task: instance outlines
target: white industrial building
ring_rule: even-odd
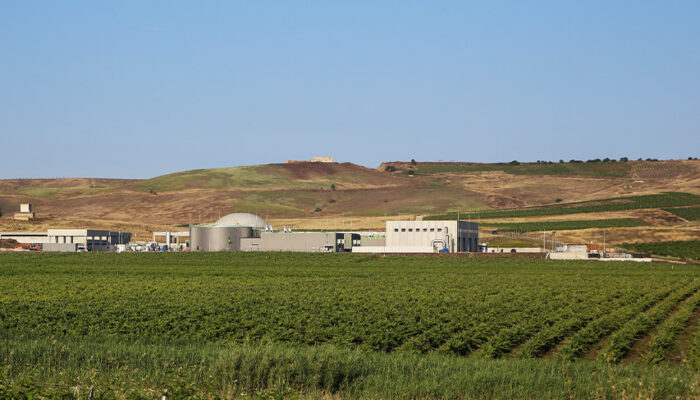
[[[41,245],[43,251],[55,251],[72,252],[81,250],[88,251],[109,251],[113,250],[115,245],[128,243],[131,239],[131,233],[127,232],[114,232],[106,230],[80,229],[49,229],[45,232],[0,232],[0,239],[13,239],[20,243],[25,243],[35,245]]]
[[[273,231],[270,225],[258,216],[245,213],[235,213],[223,217],[212,225],[191,225],[189,234],[191,251],[279,251],[324,252],[387,253],[433,253],[478,252],[478,224],[470,222],[453,220],[443,221],[387,221],[384,235],[355,232],[311,232]]]
[[[447,253],[462,252],[476,252],[478,248],[478,224],[466,221],[448,220],[441,221],[386,221],[386,243],[382,245],[352,247],[352,251],[358,253],[434,253],[443,252]]]

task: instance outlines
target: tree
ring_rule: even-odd
[[[395,172],[397,170],[395,166],[391,165],[389,165],[385,167],[385,171],[390,172]]]
[[[336,188],[335,184],[331,184],[331,190],[334,191],[336,190]]]
[[[509,164],[512,165],[520,165],[520,163],[516,160],[511,161]]]
[[[415,175],[415,171],[411,170],[410,169],[407,173],[409,174],[407,175]]]
[[[417,163],[415,159],[411,159],[411,163],[412,165],[416,165]]]
[[[622,162],[627,162],[628,160],[628,158],[626,157],[621,157],[620,160]]]

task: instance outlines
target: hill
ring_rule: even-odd
[[[7,214],[0,219],[0,230],[31,230],[54,226],[121,227],[146,234],[151,230],[191,223],[212,221],[232,211],[251,212],[267,216],[273,224],[291,225],[300,228],[341,228],[349,218],[354,228],[380,228],[384,215],[403,218],[410,215],[435,215],[450,212],[484,211],[528,207],[557,206],[563,204],[669,192],[700,193],[700,160],[668,160],[660,161],[534,163],[508,164],[389,162],[375,169],[348,163],[296,163],[193,170],[174,173],[143,180],[101,179],[88,178],[0,180],[0,208]],[[29,223],[14,222],[9,218],[21,202],[32,202],[40,219]],[[695,211],[679,210],[681,216]],[[662,205],[667,208],[679,206],[674,203]],[[607,218],[630,218],[621,214]]]

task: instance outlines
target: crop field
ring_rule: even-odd
[[[700,207],[677,207],[673,208],[664,208],[663,210],[674,214],[689,221],[695,221],[700,219]]]
[[[510,174],[523,175],[569,175],[603,177],[624,177],[628,176],[632,168],[630,164],[622,162],[612,162],[578,163],[566,162],[564,163],[520,163],[516,165],[508,163],[481,164],[459,163],[418,163],[414,168],[417,174],[429,174],[451,172],[503,171]]]
[[[509,398],[694,398],[700,396],[700,326],[700,269],[693,265],[681,266],[491,258],[463,259],[444,257],[379,257],[364,255],[268,253],[175,253],[163,254],[0,254],[0,396],[11,397],[23,391],[39,397],[87,398],[87,387],[98,387],[96,398],[158,398],[163,389],[170,389],[171,398]]]
[[[626,243],[622,245],[622,247],[641,252],[646,252],[662,256],[666,256],[684,258],[700,259],[700,240],[694,240],[692,241],[674,241],[645,243]]]
[[[667,192],[659,194],[623,197],[592,201],[549,205],[548,206],[479,212],[479,218],[483,219],[559,215],[632,210],[641,209],[700,205],[700,195],[678,192]],[[457,219],[456,213],[424,217],[428,220]]]
[[[629,227],[642,226],[646,224],[638,220],[630,218],[622,218],[618,219],[588,220],[560,221],[543,221],[533,222],[511,223],[496,223],[484,222],[482,226],[498,228],[499,231],[506,232],[524,232],[560,230],[571,230],[595,228],[606,228]]]

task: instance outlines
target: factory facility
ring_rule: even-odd
[[[247,213],[232,213],[221,218],[214,223],[209,225],[192,225],[190,228],[190,251],[236,251],[241,250],[241,243],[242,239],[247,239],[260,238],[262,232],[271,231],[272,229],[263,219],[255,215]]]
[[[353,248],[352,252],[365,253],[439,253],[478,252],[478,224],[466,221],[449,220],[445,221],[386,221],[385,243],[372,246],[362,246]]]
[[[192,225],[189,232],[190,242],[190,251],[278,251],[323,252],[386,253],[437,253],[476,252],[478,248],[478,224],[464,221],[386,221],[386,233],[348,232],[294,232],[290,230],[274,231],[266,221],[256,215],[245,213],[235,213],[223,217],[211,225]]]
[[[0,232],[0,239],[8,240],[9,239],[14,240],[22,246],[45,251],[66,252],[89,251],[114,251],[118,245],[128,244],[131,240],[131,233],[127,232],[114,232],[106,230],[82,229],[49,229],[45,232]]]

